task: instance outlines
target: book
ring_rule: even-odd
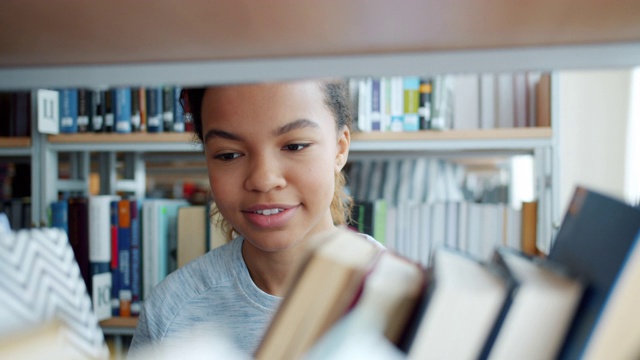
[[[266,331],[255,353],[255,359],[292,359],[299,358],[306,352],[350,309],[361,290],[365,276],[379,257],[380,248],[370,241],[348,230],[336,229],[316,236],[308,253],[300,262],[289,278],[284,298]]]
[[[115,121],[114,114],[115,102],[113,90],[109,89],[105,90],[101,91],[104,102],[103,101],[104,107],[104,119],[103,132],[114,132]]]
[[[78,127],[77,121],[78,111],[78,91],[74,88],[67,89],[61,89],[59,99],[60,125],[59,129],[61,133],[78,133]]]
[[[426,130],[431,128],[431,108],[432,88],[432,84],[431,79],[425,78],[420,78],[419,95],[419,107],[418,111],[419,117],[419,128],[422,130]]]
[[[113,90],[114,102],[114,119],[115,131],[119,133],[132,133],[132,101],[130,88],[124,88],[117,88]]]
[[[206,206],[202,205],[196,205],[192,206],[183,206],[178,209],[177,220],[177,267],[179,268],[205,253],[207,246],[207,228],[208,222]]]
[[[538,215],[538,205],[537,201],[532,201],[528,202],[523,202],[521,209],[521,248],[524,253],[528,255],[538,255],[537,240],[537,229],[538,223],[537,219]]]
[[[111,298],[111,307],[113,316],[120,316],[120,302],[119,298],[120,284],[119,255],[118,250],[119,243],[118,239],[119,233],[119,200],[112,200],[110,203],[110,227],[111,249],[111,258],[110,269],[112,277]]]
[[[163,131],[168,132],[173,131],[174,123],[174,110],[175,100],[174,91],[173,87],[166,86],[162,88],[162,117]]]
[[[138,201],[134,199],[129,199],[130,209],[131,236],[130,249],[131,295],[131,316],[138,316],[141,311],[142,292],[141,273],[141,251],[140,214]]]
[[[77,132],[82,133],[89,132],[91,123],[90,124],[90,119],[92,107],[92,102],[93,98],[91,90],[83,88],[78,89],[78,99],[77,122]]]
[[[403,77],[403,108],[404,112],[403,125],[403,131],[419,131],[419,114],[418,114],[420,105],[419,96],[420,78],[412,76]]]
[[[132,298],[131,289],[131,212],[130,201],[127,199],[123,199],[118,202],[118,267],[119,279],[118,283],[119,287],[118,296],[120,303],[120,317],[131,317],[131,302]]]
[[[343,358],[352,358],[345,355],[348,348],[354,346],[360,342],[364,334],[375,337],[377,343],[385,343],[400,356],[400,352],[396,346],[401,340],[406,326],[425,289],[429,279],[428,274],[422,267],[406,258],[389,251],[383,251],[369,274],[365,277],[362,292],[352,309],[339,320],[311,349],[304,357],[312,359]],[[357,358],[371,358],[374,353],[366,353],[372,350],[369,343],[365,348],[357,349]]]
[[[105,123],[104,119],[105,113],[105,99],[104,92],[99,89],[95,89],[91,91],[93,99],[92,98],[91,121],[91,127],[94,132],[103,132],[105,129]]]
[[[136,87],[132,87],[134,88],[130,88],[131,108],[130,114],[131,114],[130,120],[131,122],[131,132],[137,132],[141,130],[141,120],[142,114],[140,94],[140,88]]]
[[[68,233],[68,204],[67,200],[58,200],[51,203],[51,222],[50,220],[51,227],[60,228],[66,233]]]
[[[147,132],[152,133],[161,132],[163,129],[163,95],[162,88],[158,87],[150,87],[146,89],[147,111]]]
[[[110,263],[111,263],[111,234],[110,207],[111,201],[117,200],[119,196],[105,195],[98,195],[88,197],[89,215],[89,254],[90,274],[92,282],[91,296],[94,310],[99,321],[112,316],[111,301],[111,289],[112,283]]]
[[[536,87],[536,117],[535,126],[542,127],[551,127],[551,81],[549,73],[545,73],[541,75]]]
[[[496,108],[497,99],[496,90],[496,78],[494,74],[488,73],[480,74],[480,129],[491,129],[495,128],[496,116],[497,111]]]
[[[462,74],[454,76],[453,113],[453,121],[452,128],[456,130],[474,130],[480,128],[480,79],[478,75],[470,74]]]
[[[515,283],[509,298],[508,303],[500,317],[500,321],[495,326],[493,338],[486,343],[484,358],[492,359],[555,359],[565,337],[583,293],[585,285],[583,280],[564,266],[551,260],[539,257],[528,256],[518,251],[501,246],[496,248],[492,261],[508,273]]]
[[[92,289],[91,282],[89,256],[88,220],[88,197],[80,196],[68,198],[68,237],[77,262],[80,269],[80,273],[86,285],[86,291]]]
[[[184,113],[183,108],[181,104],[181,92],[182,88],[178,86],[173,88],[173,93],[174,97],[173,99],[174,103],[173,110],[174,111],[172,131],[177,132],[185,132],[185,126]]]
[[[470,359],[479,357],[504,306],[511,288],[508,276],[502,272],[493,264],[480,261],[476,258],[452,249],[440,247],[435,250],[432,269],[433,278],[408,328],[400,348],[406,351],[409,359],[433,358],[438,359]]]
[[[579,185],[574,192],[549,255],[549,259],[559,262],[582,275],[588,284],[560,353],[560,358],[565,359],[634,358],[638,356],[637,345],[640,340],[639,333],[629,329],[634,329],[640,316],[637,305],[640,300],[640,294],[637,290],[640,273],[640,248],[637,243],[640,238],[640,210],[614,197]]]

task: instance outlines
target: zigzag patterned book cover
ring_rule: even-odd
[[[62,324],[59,339],[59,347],[63,346],[66,353],[73,359],[106,359],[109,355],[102,332],[92,308],[89,296],[65,232],[54,228],[44,229],[23,230],[18,232],[0,231],[0,305],[0,339],[15,336],[32,328],[42,327],[51,322],[58,322]]]

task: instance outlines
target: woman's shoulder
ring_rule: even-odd
[[[218,285],[232,280],[232,272],[233,262],[236,257],[233,252],[239,251],[237,242],[242,239],[235,239],[230,242],[209,251],[169,274],[166,278],[157,285],[152,292],[152,299],[161,294],[168,296],[179,296],[184,297],[186,301]]]

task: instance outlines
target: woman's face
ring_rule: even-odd
[[[350,137],[347,128],[336,131],[335,119],[324,103],[324,95],[316,82],[243,85],[213,88],[206,90],[202,105],[203,139],[209,178],[214,200],[222,216],[256,248],[269,252],[288,249],[310,235],[334,227],[329,207],[334,191],[334,175],[346,162]]]

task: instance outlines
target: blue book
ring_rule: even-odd
[[[139,205],[137,201],[131,199],[130,204],[130,216],[131,232],[130,253],[131,261],[130,265],[131,277],[131,293],[132,297],[131,302],[131,316],[138,316],[141,310],[141,294],[142,290],[141,281],[141,269],[140,226]]]
[[[404,108],[403,131],[419,131],[419,95],[420,79],[417,77],[403,77],[403,92]]]
[[[371,131],[382,131],[381,124],[381,82],[379,78],[373,78],[371,84],[371,111],[370,115],[371,119]]]
[[[163,92],[161,87],[151,87],[146,90],[147,110],[147,132],[153,133],[162,132],[163,130]]]
[[[51,227],[63,229],[68,235],[68,204],[67,200],[59,200],[51,203]]]
[[[131,97],[131,92],[130,88],[114,88],[114,108],[115,128],[116,132],[121,133],[132,133],[132,124],[131,119],[132,115],[131,110],[132,106]]]
[[[118,202],[118,258],[119,280],[119,288],[118,297],[120,301],[120,317],[131,317],[131,302],[132,298],[131,287],[131,227],[130,201],[125,199]]]
[[[78,128],[77,120],[78,114],[78,93],[77,89],[63,89],[59,91],[59,111],[60,125],[59,129],[61,133],[78,133]]]
[[[637,279],[640,274],[640,210],[614,198],[583,187],[577,187],[568,208],[548,258],[564,265],[586,278],[587,287],[569,330],[560,354],[559,359],[609,358],[613,351],[621,358],[637,357],[637,346],[611,334],[626,334],[637,325],[638,310],[632,311],[624,305],[635,304],[632,308],[637,308],[640,296],[637,290],[638,283],[630,279]]]
[[[111,240],[111,268],[110,266],[112,277],[111,300],[112,316],[120,316],[120,302],[119,298],[120,282],[120,273],[118,263],[118,240],[119,230],[118,232],[119,225],[118,200],[110,201],[110,218]]]

